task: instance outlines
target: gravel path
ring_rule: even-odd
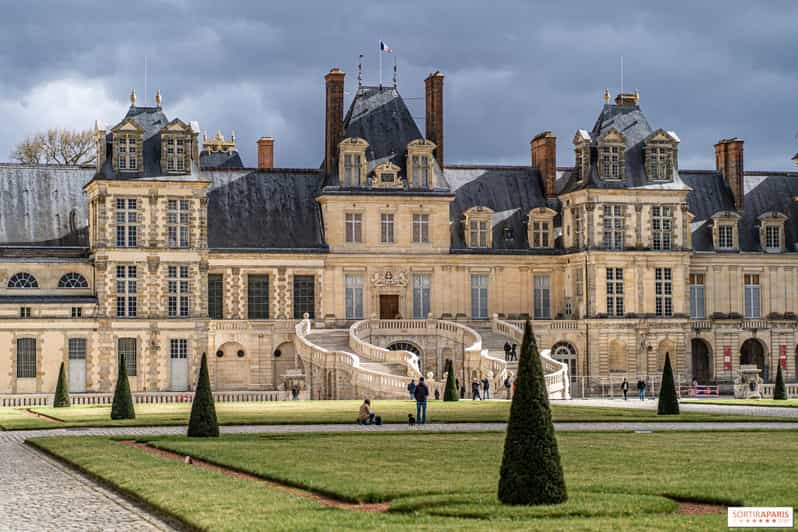
[[[775,417],[798,418],[798,408],[784,407],[767,407],[736,405],[725,405],[690,403],[681,402],[680,407],[681,412],[687,412],[717,414],[726,414]],[[621,399],[575,399],[561,402],[564,404],[576,406],[589,406],[656,410],[658,401],[650,399],[642,402],[630,395],[629,401],[625,401]]]

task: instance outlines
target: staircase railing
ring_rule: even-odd
[[[349,347],[357,354],[370,361],[375,361],[390,364],[400,364],[406,367],[407,376],[416,379],[422,376],[419,366],[419,357],[414,353],[404,350],[391,350],[371,344],[364,339],[371,335],[372,329],[386,328],[386,325],[397,321],[398,328],[418,328],[416,322],[409,320],[364,320],[354,323],[349,330]]]

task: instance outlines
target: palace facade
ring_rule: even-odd
[[[556,164],[556,139],[549,131],[532,136],[528,166],[456,165],[444,159],[444,76],[437,71],[426,78],[426,121],[423,135],[396,88],[359,86],[344,115],[344,73],[334,68],[326,76],[325,150],[321,168],[274,168],[274,139],[258,139],[258,168],[244,168],[233,139],[202,137],[197,123],[167,116],[158,94],[156,107],[137,106],[134,93],[127,114],[111,127],[96,121],[97,167],[0,165],[0,394],[52,393],[62,361],[67,364],[72,392],[110,392],[123,353],[134,392],[191,390],[202,353],[207,353],[216,390],[279,390],[298,382],[322,397],[348,397],[373,388],[367,382],[393,374],[397,391],[416,374],[440,375],[446,358],[453,358],[465,377],[502,373],[501,363],[470,358],[463,334],[501,330],[498,324],[531,318],[541,345],[568,368],[571,379],[656,375],[668,354],[681,378],[707,383],[730,382],[740,364],[758,364],[769,383],[780,363],[795,380],[798,342],[798,173],[745,170],[742,138],[723,138],[714,147],[716,168],[686,171],[679,167],[679,137],[675,132],[649,124],[636,94],[606,95],[594,127],[575,131],[573,167]],[[336,332],[363,321],[367,336],[332,339]],[[384,348],[411,354],[410,358],[392,360]],[[349,347],[355,358],[325,358]],[[333,331],[315,344],[311,330]]]

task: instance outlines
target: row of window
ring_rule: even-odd
[[[623,317],[625,312],[624,299],[625,294],[624,285],[624,273],[622,268],[606,268],[606,309],[608,317]],[[673,313],[673,303],[672,268],[655,268],[655,316],[660,317],[671,317]]]
[[[12,275],[7,284],[8,288],[17,289],[24,289],[39,288],[39,283],[35,276],[27,272],[20,272]],[[57,288],[88,288],[88,282],[84,276],[76,272],[70,272],[60,277]]]
[[[626,229],[625,224],[626,214],[624,205],[604,205],[603,210],[603,248],[609,250],[623,250],[625,246],[624,234]],[[668,206],[652,206],[651,211],[652,243],[652,250],[670,250],[672,246],[673,208]],[[573,212],[574,240],[574,246],[580,248],[586,246],[583,213],[581,207],[576,207]]]
[[[254,275],[250,273],[247,277],[247,319],[269,319],[269,302],[270,298],[269,289],[269,275],[265,274]],[[293,280],[293,319],[302,319],[306,313],[311,318],[315,318],[315,277],[311,275],[294,275]],[[208,314],[211,319],[224,319],[224,283],[222,274],[208,274]]]
[[[167,267],[167,313],[169,317],[188,317],[190,313],[190,304],[189,267],[185,265]],[[132,318],[138,316],[138,267],[134,265],[117,265],[116,270],[116,316]]]
[[[761,318],[761,297],[760,276],[757,274],[744,274],[743,280],[744,284],[744,318],[749,319],[757,319]],[[705,278],[704,274],[697,273],[689,275],[690,313],[691,319],[702,319],[706,318],[705,305]]]
[[[168,199],[167,204],[167,246],[175,248],[188,248],[190,244],[190,201],[186,199]],[[134,198],[116,198],[116,247],[138,247],[138,200]]]
[[[123,133],[114,133],[114,141],[116,154],[117,168],[120,172],[140,172],[139,162],[142,140],[139,134]],[[187,153],[186,148],[190,146],[190,138],[186,136],[176,137],[171,135],[163,137],[162,144],[166,166],[164,170],[168,173],[186,173]]]
[[[31,318],[31,314],[32,310],[31,307],[24,306],[19,308],[19,318]],[[71,318],[78,318],[82,317],[82,307],[71,307],[70,314]]]
[[[348,243],[363,243],[363,217],[362,213],[345,213],[345,241]],[[412,243],[430,243],[430,222],[428,214],[413,214],[412,219]],[[380,218],[380,243],[387,244],[395,243],[394,218],[394,213],[381,213]]]

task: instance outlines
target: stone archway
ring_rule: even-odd
[[[424,376],[425,371],[431,369],[435,369],[435,361],[429,361],[424,358],[422,349],[415,343],[405,340],[399,340],[391,343],[386,346],[386,349],[393,351],[408,351],[418,356],[419,369]]]
[[[705,385],[710,383],[712,379],[713,369],[710,347],[705,340],[698,338],[693,338],[691,341],[692,378],[701,385]]]
[[[298,369],[298,360],[295,354],[293,342],[289,341],[281,344],[272,352],[272,386],[276,389],[287,389],[291,386],[286,387],[287,380],[290,380],[290,370]]]
[[[768,382],[767,368],[766,349],[763,343],[759,340],[755,338],[748,338],[742,345],[740,349],[740,365],[755,365],[762,371],[761,375],[765,382]]]
[[[577,355],[576,348],[570,343],[565,341],[561,341],[554,344],[551,349],[551,356],[559,362],[567,364],[570,379],[572,383],[575,382],[578,376],[577,361]]]

